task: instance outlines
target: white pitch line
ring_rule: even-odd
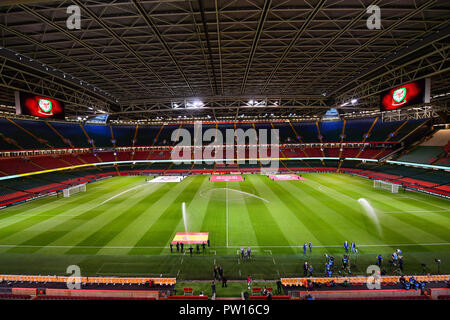
[[[435,204],[424,201],[425,200],[413,198],[405,195],[404,197],[408,198],[412,200],[415,200],[420,202],[425,203],[432,206],[446,210],[448,210],[448,209]]]
[[[142,187],[144,185],[140,185],[136,186],[132,188],[126,190],[106,200],[99,204],[102,205],[117,197],[121,196],[121,195],[138,188]]]
[[[229,190],[239,193],[250,196],[251,197],[253,197],[261,200],[267,203],[269,203],[271,202],[263,198],[250,193],[244,192],[243,191],[229,188],[224,188],[228,191]]]
[[[229,238],[228,221],[228,188],[226,188],[226,245],[228,249],[229,243]]]
[[[431,204],[422,200],[414,198],[408,196],[404,196],[401,198],[408,198],[412,200],[415,200],[440,208],[444,210],[416,210],[394,211],[386,211],[379,209],[375,208],[376,211],[382,213],[386,214],[397,213],[427,213],[450,212],[450,209],[445,208],[434,204]],[[357,199],[351,197],[345,194],[334,189],[329,188],[315,181],[314,182],[320,185],[318,186],[320,187],[316,188],[323,192],[327,192],[327,190],[333,191],[349,199],[354,200],[356,201]]]

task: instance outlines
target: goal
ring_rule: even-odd
[[[74,194],[81,192],[86,192],[86,184],[81,184],[79,185],[73,186],[63,190],[63,196],[65,197],[69,197]]]
[[[381,180],[374,180],[374,188],[379,189],[385,190],[389,191],[393,193],[398,193],[398,191],[400,186],[401,185],[388,182]]]

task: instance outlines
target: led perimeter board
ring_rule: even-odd
[[[393,110],[401,108],[412,105],[423,103],[430,103],[430,79],[422,79],[416,81],[404,84],[393,88],[382,93],[381,96],[380,111],[386,111]]]
[[[44,118],[54,118],[63,119],[65,118],[64,105],[62,102],[48,97],[37,95],[16,91],[15,94],[16,114],[21,114],[34,116]]]

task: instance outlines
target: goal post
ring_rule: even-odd
[[[401,185],[397,184],[381,180],[374,180],[374,188],[379,189],[390,191],[392,193],[398,193],[400,186]]]
[[[86,192],[86,184],[81,184],[79,185],[74,186],[64,189],[63,192],[63,196],[65,197],[69,197],[74,194],[81,192]]]

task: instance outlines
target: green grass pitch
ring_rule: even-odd
[[[376,256],[380,253],[384,256],[384,268],[389,275],[397,273],[389,265],[390,254],[397,248],[403,249],[405,273],[437,273],[435,258],[441,259],[440,273],[450,273],[450,208],[448,200],[408,191],[395,194],[373,188],[370,180],[342,174],[303,174],[305,181],[273,181],[263,175],[245,175],[244,182],[210,182],[207,175],[190,176],[179,183],[145,183],[145,177],[117,177],[89,184],[86,193],[80,193],[68,198],[49,197],[5,209],[0,212],[0,273],[17,274],[65,275],[68,265],[79,265],[83,276],[155,276],[176,277],[180,280],[211,279],[214,264],[221,265],[229,279],[245,279],[250,274],[255,279],[268,280],[302,275],[302,266],[305,260],[314,266],[316,276],[323,276],[325,252],[334,255],[340,267],[344,240],[355,241],[360,254],[351,256],[352,274],[364,274],[368,265],[375,263]],[[180,207],[185,201],[187,209],[187,227],[189,232],[209,232],[211,245],[205,253],[193,254],[170,253],[169,244],[176,232],[186,231]],[[380,228],[366,213],[358,200],[365,198],[376,211]],[[239,261],[237,252],[241,246],[251,246],[254,257],[251,261]],[[303,243],[312,241],[314,247],[312,253],[303,254]]]

